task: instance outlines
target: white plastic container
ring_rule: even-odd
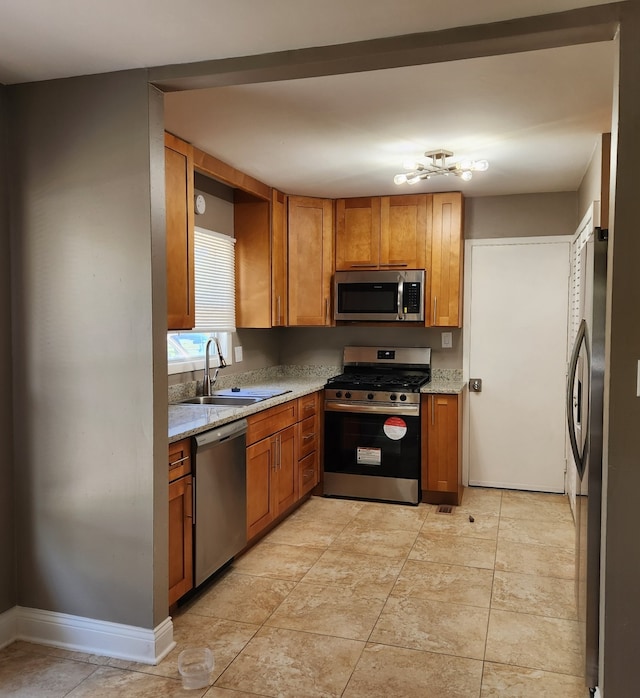
[[[207,648],[190,648],[182,651],[178,658],[178,670],[182,677],[182,686],[186,689],[194,689],[203,688],[209,686],[211,682],[211,673],[214,667],[214,660],[213,653]]]

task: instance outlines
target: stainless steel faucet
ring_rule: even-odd
[[[216,382],[218,376],[219,370],[226,367],[227,365],[221,350],[219,342],[217,338],[209,338],[206,344],[205,353],[205,362],[203,378],[203,396],[210,396],[212,389]],[[218,366],[214,372],[213,378],[210,377],[210,346],[214,341],[215,343],[218,355]]]

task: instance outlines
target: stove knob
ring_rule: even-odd
[[[351,394],[350,392],[346,392],[345,394],[345,398],[349,399],[350,397],[351,399]]]
[[[373,393],[369,393],[367,396],[367,397],[369,400],[373,400],[374,399],[374,395]]]
[[[342,392],[340,391],[336,391],[335,396],[337,398],[341,398],[342,396]]]
[[[402,401],[406,401],[407,400],[407,396],[405,394],[401,394],[400,396],[400,400]]]
[[[395,394],[391,394],[390,396],[390,400],[393,401],[397,400],[397,395]]]

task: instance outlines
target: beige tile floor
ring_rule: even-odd
[[[173,617],[176,648],[160,665],[153,667],[17,642],[0,652],[0,696],[59,697],[144,697],[189,695],[216,698],[282,697],[407,698],[585,698],[589,693],[582,687],[579,634],[574,607],[573,524],[566,497],[495,490],[469,489],[453,514],[440,514],[430,504],[414,507],[331,499],[312,498]],[[181,688],[176,659],[182,648],[206,645],[213,650],[216,662],[209,689],[186,691]]]

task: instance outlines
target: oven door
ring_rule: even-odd
[[[330,495],[380,500],[418,503],[420,471],[420,426],[419,409],[412,414],[400,414],[401,410],[383,408],[383,413],[376,411],[344,411],[339,407],[335,412],[330,404],[325,404],[324,493]]]

